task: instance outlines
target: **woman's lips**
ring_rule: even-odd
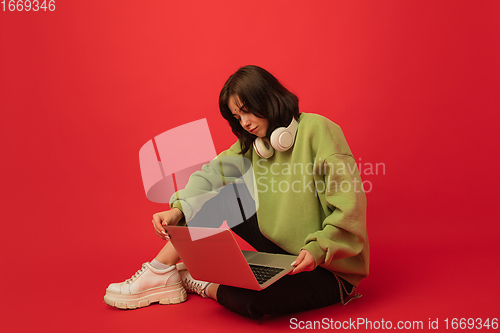
[[[254,128],[248,131],[251,133],[254,133],[256,131],[257,127]]]

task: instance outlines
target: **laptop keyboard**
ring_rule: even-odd
[[[249,265],[259,284],[263,284],[264,283],[282,271],[284,270],[281,268],[263,266],[253,265],[251,264]]]

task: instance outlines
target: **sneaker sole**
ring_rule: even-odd
[[[163,287],[153,288],[143,292],[132,294],[119,294],[111,292],[107,290],[104,298],[104,302],[109,305],[121,309],[135,309],[148,306],[152,303],[167,304],[178,304],[187,300],[187,294],[181,282],[179,282]]]

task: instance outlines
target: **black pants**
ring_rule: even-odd
[[[258,291],[222,285],[218,288],[217,297],[219,303],[229,309],[242,315],[256,319],[268,315],[285,314],[314,309],[331,305],[341,301],[340,289],[337,279],[333,273],[321,267],[318,267],[312,271],[299,273],[294,275],[286,275],[265,289]],[[208,201],[188,225],[219,227],[225,219],[233,231],[260,252],[289,254],[260,233],[257,219],[255,214],[248,218],[239,214],[240,220],[235,221],[233,217],[238,216],[239,207],[228,207],[227,202],[235,202],[227,199],[227,196],[234,195],[234,191],[229,184],[222,190],[220,194]],[[238,194],[241,202],[247,207],[251,201],[251,197],[243,187],[238,187]],[[343,279],[344,285],[348,290],[352,289],[352,285]],[[224,218],[228,215],[232,220]]]

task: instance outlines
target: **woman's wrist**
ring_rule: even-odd
[[[178,208],[176,207],[172,209],[172,211],[175,215],[174,219],[175,219],[177,225],[184,217],[184,216],[183,212]]]

